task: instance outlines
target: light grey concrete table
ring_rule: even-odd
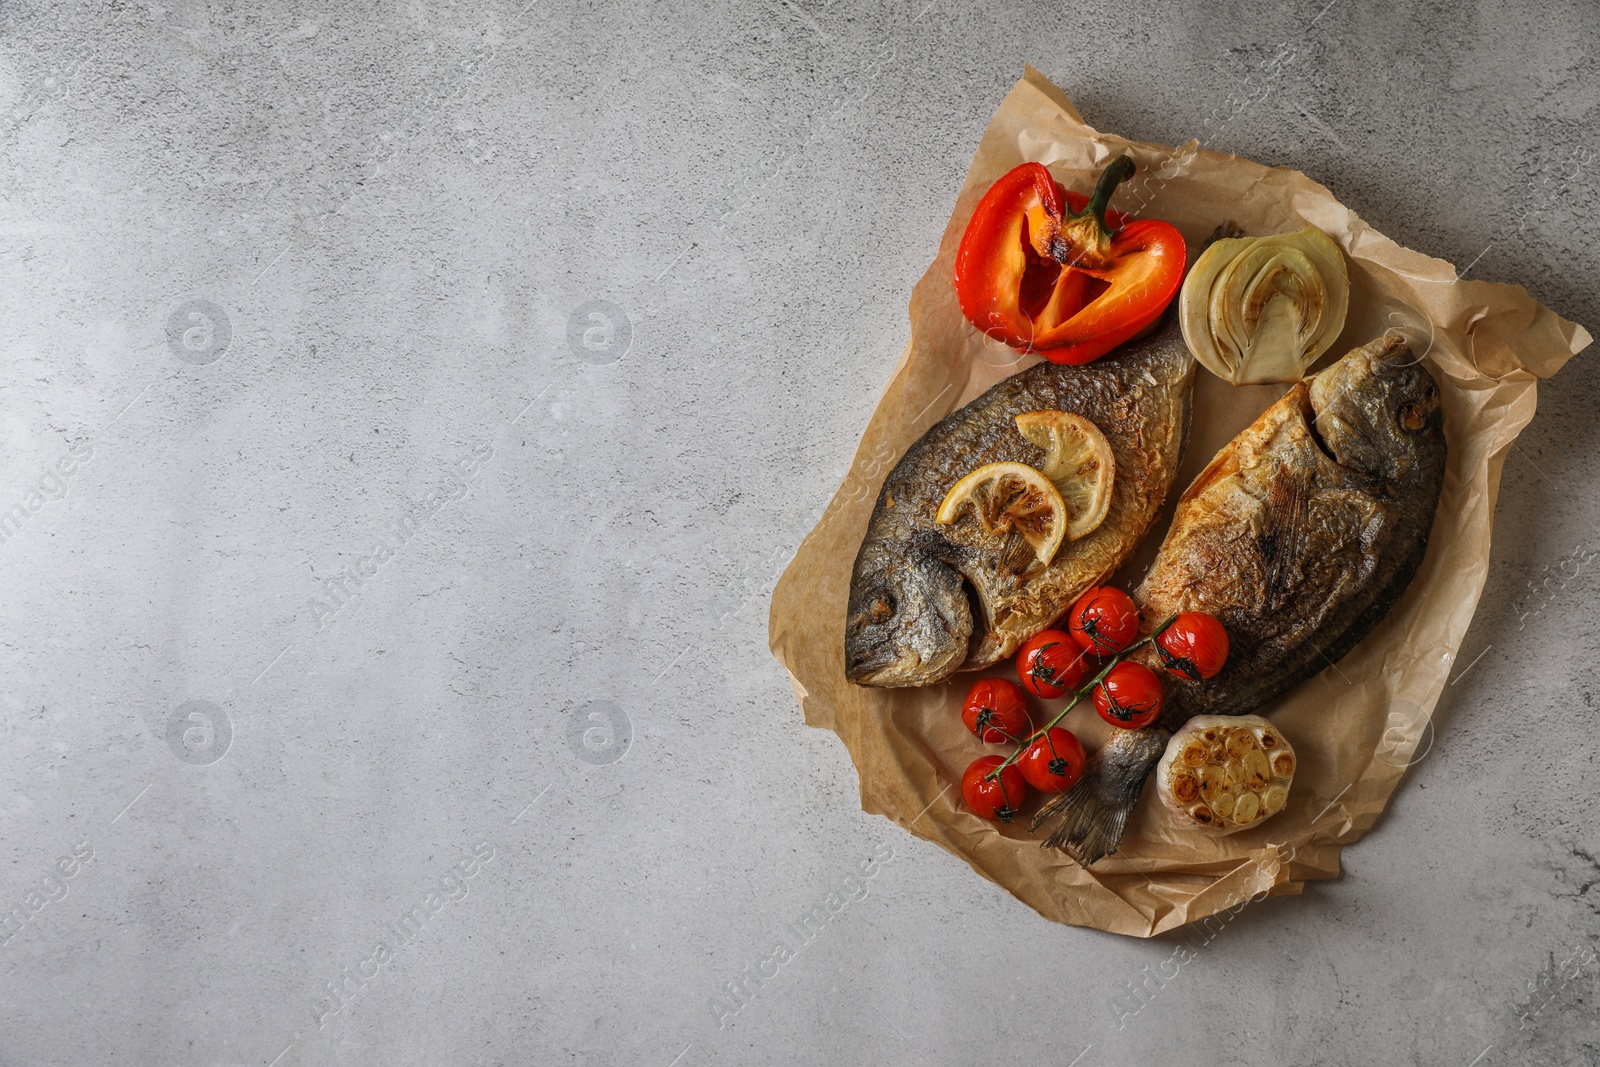
[[[1029,60],[1071,92],[1092,123],[1142,139],[1207,144],[1308,171],[1398,241],[1528,288],[1564,316],[1599,325],[1600,18],[1589,3],[990,4],[776,0],[702,8],[541,0],[50,4],[0,5],[0,510],[0,905],[14,915],[0,950],[0,1064],[631,1064],[1409,1064],[1460,1067],[1599,1062],[1600,833],[1595,818],[1599,358],[1585,355],[1541,391],[1541,411],[1506,467],[1492,577],[1432,743],[1340,880],[1245,910],[1173,974],[1179,938],[1144,943],[1049,924],[943,852],[859,811],[854,771],[834,736],[804,727],[765,639],[767,597],[777,570],[827,502],[905,339],[908,291],[929,261],[986,118]],[[836,893],[845,904],[789,958],[768,965],[777,932]]]

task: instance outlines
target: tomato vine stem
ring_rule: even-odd
[[[1035,742],[1046,737],[1078,704],[1091,695],[1094,690],[1116,666],[1128,658],[1141,647],[1155,642],[1178,617],[1175,612],[1152,632],[1134,642],[1120,652],[1090,681],[1071,692],[1070,697],[1059,713],[1046,725],[1024,738],[1015,751],[1001,764],[985,775],[985,780],[994,780],[1008,767],[1016,763]]]

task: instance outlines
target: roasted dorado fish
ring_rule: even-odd
[[[1231,651],[1225,668],[1208,682],[1194,682],[1163,672],[1166,700],[1160,721],[1148,729],[1121,731],[1090,761],[1081,782],[1039,813],[1034,826],[1060,819],[1047,844],[1064,846],[1086,865],[1116,851],[1128,816],[1171,733],[1194,715],[1248,714],[1340,659],[1381,619],[1406,590],[1423,559],[1445,475],[1446,447],[1438,386],[1400,337],[1392,334],[1350,353],[1321,373],[1301,381],[1221,451],[1180,498],[1174,520],[1149,573],[1134,594],[1147,625],[1156,625],[1178,611],[1203,610],[1217,617],[1229,632]]]
[[[1186,435],[1194,365],[1174,318],[1157,333],[1086,366],[1039,363],[1003,381],[935,425],[909,449],[885,481],[854,567],[844,639],[847,677],[858,684],[892,687],[937,683],[959,669],[977,669],[1002,659],[1064,612],[1081,593],[1113,572],[1141,541],[1159,511],[1174,480]],[[1064,411],[1092,421],[1109,443],[1116,463],[1109,506],[1100,525],[1079,539],[1062,544],[1047,567],[1034,566],[982,534],[975,523],[941,524],[934,518],[945,495],[966,474],[988,463],[1013,462],[1038,467],[1046,453],[1019,434],[1016,416],[1033,411]]]

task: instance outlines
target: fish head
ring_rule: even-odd
[[[932,684],[952,673],[965,660],[974,621],[961,576],[945,564],[927,556],[912,553],[869,574],[859,575],[853,585],[846,624],[845,645],[846,677],[861,685],[898,687]]]
[[[1309,401],[1315,416],[1311,426],[1326,452],[1341,466],[1393,485],[1405,481],[1408,473],[1418,468],[1422,459],[1443,444],[1441,396],[1435,380],[1399,334],[1389,334],[1351,352],[1310,380]]]

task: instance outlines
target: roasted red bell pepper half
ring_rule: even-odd
[[[1180,232],[1168,223],[1151,219],[1130,219],[1106,208],[1114,189],[1134,172],[1134,163],[1125,155],[1109,163],[1090,196],[1066,191],[1041,163],[1023,163],[998,180],[978,203],[957,251],[954,283],[963,314],[978,330],[1021,351],[1036,351],[1054,362],[1080,364],[1094,360],[1151,325],[1179,291],[1186,265],[1186,245]]]

